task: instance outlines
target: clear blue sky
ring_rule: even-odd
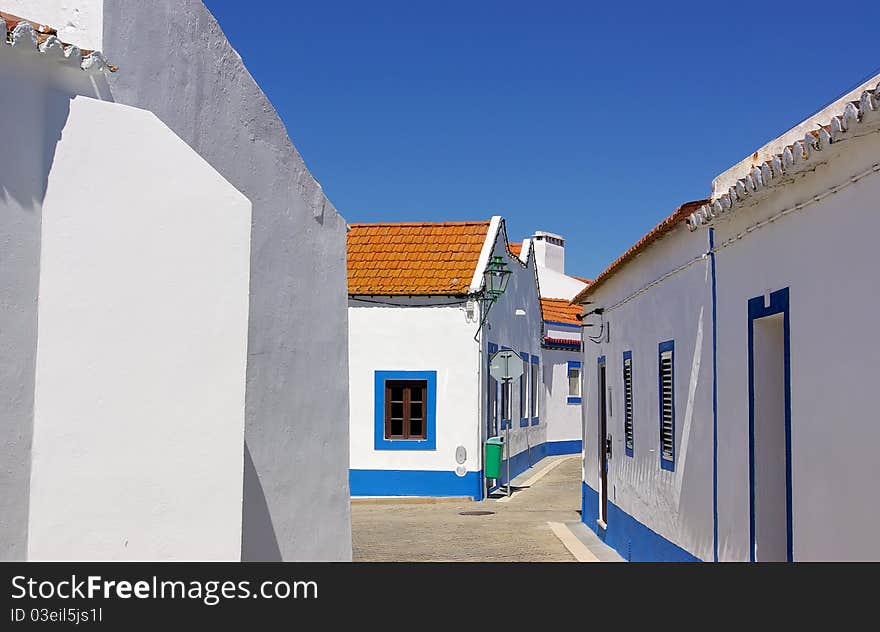
[[[504,215],[512,241],[541,228],[566,236],[568,273],[593,277],[681,202],[706,197],[713,177],[861,81],[880,65],[880,3],[815,4],[807,2],[711,3],[478,0],[384,0],[366,1],[210,0],[205,1],[287,125],[290,136],[334,204],[348,221],[462,220]]]

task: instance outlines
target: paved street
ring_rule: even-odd
[[[514,484],[525,486],[508,500],[479,502],[355,502],[352,506],[354,561],[560,561],[569,562],[576,561],[550,527],[547,522],[565,523],[579,521],[581,464],[579,456],[547,458],[514,480]],[[525,488],[530,479],[550,465],[555,466],[539,480]],[[462,516],[459,512],[486,510],[496,513],[483,516]]]

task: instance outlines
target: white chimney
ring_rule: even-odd
[[[536,231],[533,236],[532,239],[537,265],[565,274],[565,256],[564,239],[562,236],[543,231]]]

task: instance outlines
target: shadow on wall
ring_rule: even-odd
[[[0,477],[0,560],[22,560],[27,558],[29,500],[37,338],[37,318],[41,247],[42,207],[57,145],[68,120],[71,100],[77,95],[98,96],[107,90],[106,79],[56,65],[39,54],[4,50],[0,58],[0,73],[5,85],[16,87],[0,94],[0,109],[4,114],[0,129],[5,145],[14,149],[0,159],[0,259],[0,344],[4,356],[0,369],[0,462],[4,464],[5,475]],[[90,177],[95,166],[83,164],[83,177]]]
[[[262,484],[256,471],[247,442],[245,440],[244,461],[244,479],[243,488],[241,561],[283,561]]]

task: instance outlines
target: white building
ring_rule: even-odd
[[[506,461],[499,481],[484,479],[483,447],[486,438],[509,433],[511,478],[526,469],[546,454],[547,426],[543,419],[539,385],[542,325],[534,253],[527,252],[524,262],[510,252],[503,220],[495,216],[490,221],[454,223],[352,224],[348,237],[351,436],[350,490],[353,496],[468,496],[481,500],[488,488],[506,482]],[[524,374],[503,390],[488,372],[490,355],[501,349],[513,349],[523,360]],[[511,272],[507,288],[487,312],[478,297],[484,289],[484,271],[493,257],[499,257]]]
[[[880,374],[880,351],[873,337],[880,283],[871,263],[875,231],[880,230],[877,201],[880,196],[880,76],[865,84],[771,142],[714,180],[711,199],[683,206],[615,262],[577,297],[604,335],[585,348],[585,443],[583,520],[629,559],[774,560],[878,560],[879,460],[873,450],[880,441],[873,387]]]
[[[348,474],[347,302],[345,284],[345,222],[325,196],[289,138],[285,126],[201,0],[152,0],[148,2],[120,2],[112,0],[0,0],[0,9],[58,26],[61,39],[104,52],[121,70],[93,87],[103,98],[150,111],[252,203],[245,411],[244,485],[241,519],[240,557],[245,560],[350,560],[351,544]],[[198,239],[192,240],[193,254],[210,233],[207,225]],[[128,198],[137,198],[142,192],[135,189]]]
[[[251,203],[151,112],[107,101],[109,69],[100,53],[82,54],[78,47],[62,43],[53,29],[0,12],[0,112],[0,132],[5,146],[0,162],[0,438],[0,560],[185,559],[240,560],[241,542]]]
[[[571,276],[565,273],[565,239],[560,235],[537,230],[531,238],[524,240],[522,244],[511,244],[514,253],[533,250],[537,266],[543,318],[542,349],[542,396],[544,403],[544,419],[547,425],[546,455],[573,454],[582,452],[582,338],[581,307],[569,302],[588,285],[589,280]]]

